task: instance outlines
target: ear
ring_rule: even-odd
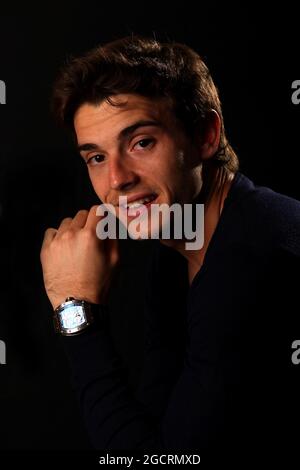
[[[221,120],[219,114],[213,108],[207,116],[204,126],[201,130],[201,135],[199,138],[198,142],[201,158],[201,160],[206,160],[212,157],[216,152],[219,146],[221,129]]]

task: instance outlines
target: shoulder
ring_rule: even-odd
[[[235,187],[233,189],[236,209],[244,221],[244,226],[247,231],[248,236],[252,238],[253,243],[258,243],[267,244],[271,250],[275,248],[286,250],[300,257],[300,201],[283,194],[278,193],[270,188],[256,185],[242,174],[239,173]]]

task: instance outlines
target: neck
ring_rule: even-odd
[[[185,247],[186,241],[185,239],[177,240],[161,240],[162,243],[174,249],[187,259],[188,263],[189,281],[191,283],[196,273],[201,269],[209,243],[217,226],[221,214],[223,209],[225,199],[229,191],[234,175],[234,174],[223,168],[211,168],[203,173],[203,184],[200,192],[193,202],[204,203],[204,244],[202,248],[197,250],[187,250]]]

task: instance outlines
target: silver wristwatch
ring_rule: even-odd
[[[55,331],[65,336],[70,336],[75,335],[81,332],[94,322],[95,318],[92,310],[92,304],[83,300],[74,299],[73,297],[67,297],[65,302],[59,305],[54,311],[54,323]]]

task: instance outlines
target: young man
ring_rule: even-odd
[[[293,306],[297,293],[295,270],[299,268],[300,240],[300,203],[263,187],[258,187],[238,171],[238,160],[226,137],[219,97],[207,67],[195,52],[181,44],[162,44],[153,40],[133,37],[115,41],[72,60],[63,70],[55,85],[53,103],[57,117],[73,131],[79,151],[87,166],[93,186],[102,203],[113,205],[118,219],[132,221],[145,209],[148,236],[151,225],[161,242],[149,281],[149,293],[146,300],[147,334],[144,369],[138,389],[134,393],[129,389],[107,325],[105,298],[118,258],[118,244],[116,239],[99,240],[95,234],[99,219],[95,207],[63,220],[58,229],[50,228],[45,234],[41,255],[46,292],[55,311],[57,329],[65,336],[63,340],[72,366],[83,411],[94,446],[99,449],[225,451],[233,455],[240,447],[255,454],[263,450],[267,457],[271,445],[283,445],[284,437],[289,435],[289,450],[293,448],[294,430],[291,423],[299,415],[296,397],[300,390],[297,367],[291,360],[294,342],[300,334],[298,309]],[[204,244],[199,249],[187,250],[186,239],[164,239],[162,219],[155,217],[150,209],[155,204],[204,205]],[[171,292],[164,292],[164,279],[172,274],[163,263],[176,252],[179,277],[172,279],[175,289]],[[128,207],[120,204],[120,196],[127,196]],[[178,291],[182,293],[182,303],[176,301]]]

